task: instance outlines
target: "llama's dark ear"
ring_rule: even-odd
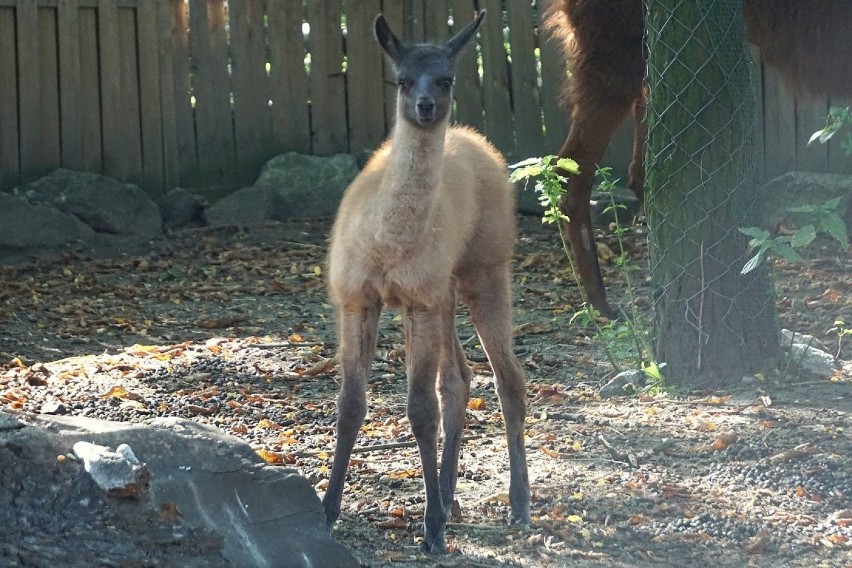
[[[486,13],[486,10],[481,10],[476,16],[473,22],[469,24],[457,34],[447,41],[446,46],[450,52],[450,56],[454,58],[474,36]]]
[[[403,45],[393,32],[382,14],[379,14],[376,18],[374,26],[375,35],[378,42],[394,63],[399,61],[402,55]]]

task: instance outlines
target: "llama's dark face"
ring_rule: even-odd
[[[452,105],[452,90],[455,74],[455,64],[458,54],[473,37],[484,15],[483,10],[474,21],[443,45],[425,44],[406,45],[394,35],[383,16],[378,16],[375,23],[376,38],[395,65],[399,87],[398,104],[398,115],[411,124],[424,128],[442,124],[448,120]]]
[[[440,123],[449,118],[452,104],[452,88],[454,81],[454,61],[447,56],[446,49],[429,45],[423,45],[414,47],[396,66],[399,95],[397,101],[400,106],[400,114],[408,121],[422,127]]]

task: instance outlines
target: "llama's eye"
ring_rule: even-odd
[[[404,89],[410,89],[413,85],[413,80],[412,80],[408,78],[401,78],[399,79],[398,80],[398,85]]]
[[[454,80],[455,79],[449,78],[442,78],[437,80],[437,85],[442,88],[447,89],[451,88],[453,86]]]

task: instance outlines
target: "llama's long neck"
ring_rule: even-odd
[[[443,149],[448,126],[447,122],[425,129],[416,127],[398,115],[391,141],[391,147],[380,189],[381,196],[377,212],[376,239],[386,245],[389,253],[395,250],[401,254],[420,241],[424,231],[433,229],[433,215],[443,167]]]

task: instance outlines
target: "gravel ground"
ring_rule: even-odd
[[[500,416],[487,362],[463,310],[458,317],[460,333],[475,373],[458,489],[459,510],[447,533],[453,554],[426,558],[417,551],[423,504],[419,461],[405,416],[405,380],[401,329],[393,313],[384,315],[366,419],[352,462],[342,516],[334,532],[368,566],[686,566],[852,566],[852,435],[849,367],[832,377],[801,377],[789,368],[773,376],[748,377],[736,391],[600,398],[599,390],[614,374],[591,332],[570,322],[579,300],[551,231],[534,218],[522,218],[516,265],[516,348],[529,378],[529,411],[527,443],[533,498],[531,528],[507,527],[507,460]],[[0,405],[23,412],[60,413],[142,422],[156,416],[179,416],[218,426],[252,444],[268,462],[298,467],[322,493],[329,471],[338,383],[332,312],[321,283],[328,219],[235,229],[185,231],[152,242],[69,252],[53,257],[0,259]],[[848,254],[839,256],[826,245],[807,266],[777,266],[780,310],[783,326],[823,338],[836,319],[852,320]],[[627,297],[618,271],[604,263],[612,299]],[[625,244],[640,265],[645,257],[644,236],[637,229]],[[635,301],[644,310],[650,303],[640,277]]]

